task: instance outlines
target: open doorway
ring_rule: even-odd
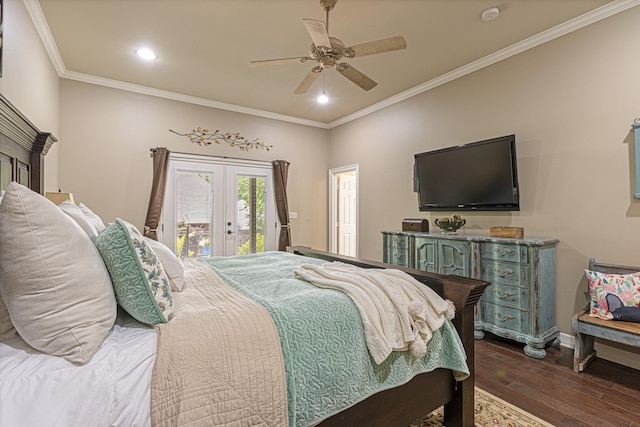
[[[329,181],[330,185],[329,192],[329,251],[338,254],[356,257],[358,253],[358,165],[352,165],[329,170]]]

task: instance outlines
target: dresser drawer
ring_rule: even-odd
[[[483,301],[507,307],[520,308],[525,310],[529,308],[529,290],[525,288],[494,283],[485,289],[482,298]]]
[[[481,268],[481,278],[496,284],[516,286],[528,288],[529,284],[529,266],[513,263],[489,261],[483,261]]]
[[[385,248],[383,256],[383,262],[408,267],[409,265],[409,254],[408,250],[409,244],[409,240],[407,235],[395,233],[383,233],[384,248]]]
[[[529,312],[520,310],[513,308],[505,307],[483,301],[481,307],[482,320],[487,323],[516,332],[526,334],[530,333],[529,316]]]
[[[491,243],[486,243],[482,245],[481,252],[481,257],[487,259],[499,260],[523,263],[528,263],[528,251],[526,246],[509,245],[505,244]]]
[[[390,234],[388,236],[387,234],[388,243],[391,248],[401,250],[406,250],[408,246],[407,241],[408,243],[408,237],[404,235]]]
[[[398,250],[392,249],[389,255],[389,259],[385,262],[396,265],[407,267],[409,267],[408,251],[404,250]]]

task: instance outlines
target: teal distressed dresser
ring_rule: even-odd
[[[483,339],[485,331],[526,344],[524,351],[528,356],[541,359],[546,356],[545,345],[559,338],[559,330],[556,323],[556,286],[555,255],[557,239],[517,238],[502,238],[476,235],[427,233],[415,232],[383,231],[383,261],[389,263],[442,274],[451,274],[487,280],[492,283],[485,291],[477,306],[475,325],[477,339]]]

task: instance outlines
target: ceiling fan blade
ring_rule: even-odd
[[[347,78],[364,90],[367,91],[375,87],[377,83],[364,74],[353,67],[346,63],[342,63],[337,67],[337,71]]]
[[[331,47],[331,45],[326,27],[324,22],[319,20],[303,19],[303,22],[312,40],[316,47],[324,46],[325,47]]]
[[[283,58],[279,59],[263,60],[251,61],[250,64],[251,67],[255,67],[271,65],[275,65],[295,63],[306,62],[312,58],[306,57],[293,57],[291,58]]]
[[[320,72],[314,72],[312,68],[303,80],[294,91],[293,93],[296,94],[302,94],[306,93],[310,86],[313,84],[320,74]]]
[[[404,49],[406,48],[406,41],[402,35],[383,39],[356,45],[347,48],[353,51],[353,57],[357,57]]]

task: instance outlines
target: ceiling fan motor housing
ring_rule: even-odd
[[[320,0],[320,4],[322,9],[326,11],[329,11],[333,9],[334,8],[337,1],[338,0]]]
[[[330,58],[335,61],[333,62],[338,61],[344,57],[346,49],[344,43],[339,39],[335,37],[329,37],[331,45],[330,47],[320,46],[319,48],[312,43],[310,47],[309,56],[313,59],[322,63],[323,58]]]

